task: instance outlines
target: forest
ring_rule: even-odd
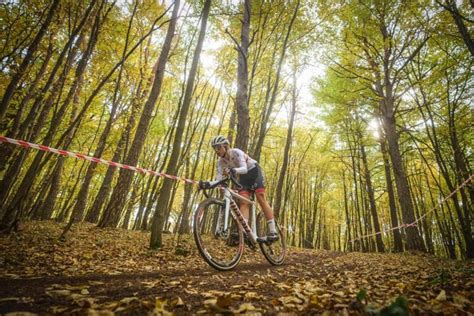
[[[187,0],[22,0],[0,2],[1,47],[0,52],[0,229],[3,236],[18,234],[34,223],[59,225],[54,240],[74,238],[75,227],[96,227],[101,233],[120,228],[125,234],[146,233],[149,250],[184,249],[186,237],[191,235],[193,211],[204,197],[193,182],[215,178],[217,157],[210,144],[212,138],[221,134],[259,163],[265,174],[267,197],[284,232],[287,245],[292,249],[360,253],[408,253],[444,259],[468,260],[474,259],[474,78],[474,1],[450,0],[421,1],[378,0],[321,1],[317,0],[247,0],[235,1]],[[135,171],[69,156],[64,151],[140,168]],[[43,146],[38,151],[22,141]],[[51,152],[48,147],[64,152]]]

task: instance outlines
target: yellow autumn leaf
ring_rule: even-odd
[[[178,296],[176,301],[175,306],[183,306],[185,305],[183,299],[182,301],[181,297]]]
[[[245,313],[249,312],[256,311],[256,309],[252,304],[248,303],[242,303],[237,310],[233,310],[233,312],[238,314]]]
[[[442,290],[436,298],[437,301],[446,301],[447,299],[445,290]]]
[[[159,298],[158,297],[155,301],[155,307],[153,311],[152,315],[160,315],[165,316],[172,315],[172,313],[171,313],[165,309],[165,307],[167,304],[167,300],[163,300]]]

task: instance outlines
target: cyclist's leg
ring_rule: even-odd
[[[273,241],[278,239],[278,235],[276,229],[273,211],[266,198],[265,189],[265,183],[263,173],[260,168],[260,166],[257,166],[258,170],[258,175],[255,181],[255,191],[257,200],[263,212],[267,221],[268,229],[268,236],[259,238],[259,241]]]
[[[276,224],[273,211],[267,200],[266,201],[265,190],[263,189],[258,189],[257,188],[256,193],[257,200],[264,214],[267,221],[268,231],[268,235],[266,236],[267,237],[263,236],[257,241],[273,241],[278,239],[278,235],[276,229]]]
[[[257,175],[254,183],[253,188],[256,194],[257,201],[264,213],[267,220],[272,220],[274,217],[273,211],[266,198],[265,189],[265,180],[261,168],[258,164],[257,167]]]
[[[269,204],[266,198],[265,189],[261,188],[260,188],[255,191],[256,195],[257,201],[265,215],[265,218],[268,220],[274,219],[274,215],[273,210]]]

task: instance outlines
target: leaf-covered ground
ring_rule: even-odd
[[[164,236],[167,247],[158,251],[148,250],[149,234],[115,229],[99,229],[89,224],[76,225],[63,242],[59,241],[61,226],[53,222],[31,222],[25,224],[20,232],[10,236],[0,236],[0,314],[15,312],[30,312],[42,314],[120,315],[205,314],[227,313],[268,314],[356,314],[402,312],[407,311],[411,314],[437,313],[462,315],[474,313],[474,263],[445,260],[421,254],[389,254],[343,253],[314,250],[290,249],[286,264],[280,267],[271,267],[260,253],[246,249],[242,262],[233,272],[216,272],[200,258],[191,238],[187,238],[176,253],[173,235]]]

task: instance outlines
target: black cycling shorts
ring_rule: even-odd
[[[265,182],[263,174],[261,167],[257,164],[256,166],[247,172],[247,174],[239,174],[239,181],[243,188],[238,192],[255,192],[257,193],[265,191]]]

